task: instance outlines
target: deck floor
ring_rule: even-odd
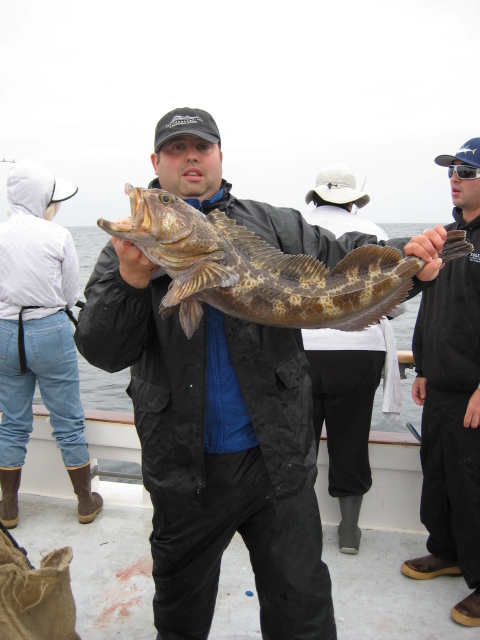
[[[152,621],[153,582],[151,578],[151,561],[148,539],[151,529],[151,508],[106,505],[93,524],[81,526],[76,519],[76,505],[75,501],[20,494],[20,521],[17,528],[11,532],[19,544],[25,548],[32,564],[38,568],[42,554],[63,546],[71,546],[73,550],[71,569],[72,588],[77,608],[77,631],[83,640],[154,640],[156,636]],[[425,536],[364,530],[359,556],[339,554],[336,527],[326,526],[324,530],[324,558],[330,569],[339,640],[480,640],[480,629],[460,626],[450,619],[450,608],[470,593],[463,578],[441,577],[431,581],[416,581],[407,578],[400,573],[401,562],[405,559],[425,554]],[[209,640],[247,640],[261,638],[255,586],[246,550],[240,537],[236,535],[224,556],[216,612]],[[253,591],[254,597],[246,596],[245,591]]]

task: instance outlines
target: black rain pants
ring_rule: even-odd
[[[313,419],[318,450],[323,423],[325,422],[329,457],[329,494],[333,497],[342,497],[352,495],[362,495],[368,492],[372,484],[368,445],[375,394],[380,382],[386,355],[384,351],[365,351],[361,350],[349,351],[309,351],[305,352],[310,365],[309,374],[312,381],[313,405]]]
[[[154,505],[153,532],[150,539],[153,559],[153,574],[156,592],[153,603],[157,640],[205,640],[208,636],[215,608],[222,556],[236,532],[240,533],[249,551],[260,607],[260,621],[263,640],[336,640],[336,633],[329,571],[322,559],[322,531],[317,499],[313,488],[316,472],[315,467],[303,490],[297,496],[276,500],[259,447],[242,452],[218,455],[205,453],[206,488],[200,492],[201,512],[195,512],[163,505]]]
[[[480,429],[464,428],[463,421],[471,393],[440,388],[429,382],[422,417],[422,428],[421,459],[424,478],[423,483],[420,514],[422,522],[428,531],[427,548],[430,553],[440,558],[457,560],[469,589],[480,587]]]

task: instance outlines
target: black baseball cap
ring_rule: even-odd
[[[466,164],[471,165],[476,167],[480,167],[480,136],[469,140],[459,149],[455,155],[441,155],[436,157],[434,161],[437,165],[445,167],[451,166],[453,162],[457,160],[464,162]]]
[[[215,144],[221,144],[220,133],[218,128],[212,116],[207,112],[200,109],[184,107],[175,109],[164,115],[158,122],[155,130],[154,149],[157,153],[161,146],[168,140],[173,137],[180,135],[192,135],[200,138]]]

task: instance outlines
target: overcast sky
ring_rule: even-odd
[[[282,2],[278,0],[126,1],[15,0],[3,3],[0,25],[0,159],[32,159],[48,167],[57,175],[78,183],[79,193],[63,205],[55,221],[66,226],[94,225],[99,217],[112,219],[129,215],[129,203],[122,189],[126,182],[145,187],[154,175],[150,162],[155,124],[164,113],[179,106],[201,107],[211,112],[221,130],[225,178],[232,182],[234,195],[308,211],[303,197],[315,185],[316,172],[329,162],[344,162],[352,168],[360,186],[372,196],[360,215],[376,222],[450,222],[452,205],[446,171],[433,163],[436,154],[455,153],[468,138],[480,136],[480,0],[321,0]],[[6,220],[5,184],[8,164],[0,162],[0,222]]]

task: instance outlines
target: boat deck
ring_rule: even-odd
[[[79,525],[76,519],[76,501],[20,493],[20,523],[11,533],[20,545],[26,549],[31,563],[38,568],[42,555],[62,546],[72,546],[71,583],[77,609],[77,631],[83,640],[154,640],[156,636],[152,620],[153,587],[149,541],[152,512],[150,508],[108,504],[92,525]],[[450,619],[450,608],[470,592],[462,578],[441,577],[431,581],[416,581],[407,578],[400,573],[401,561],[425,554],[425,535],[389,532],[364,529],[359,556],[339,554],[336,526],[324,526],[324,559],[329,567],[333,584],[333,595],[339,640],[479,640],[480,629],[462,627]],[[246,549],[240,537],[236,535],[224,556],[217,607],[209,640],[245,640],[261,638],[255,585]],[[253,597],[246,596],[247,591],[253,592]]]

